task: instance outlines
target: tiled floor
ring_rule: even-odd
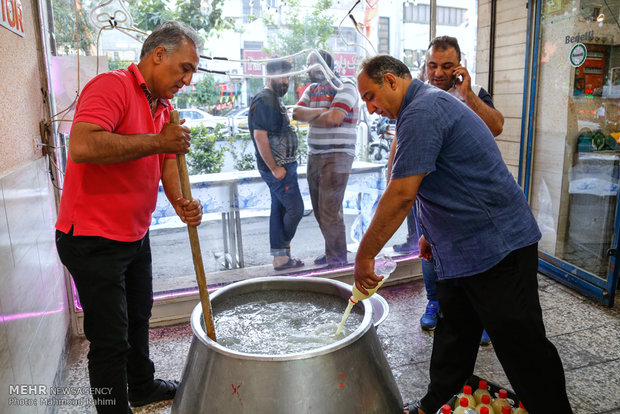
[[[612,309],[600,306],[570,290],[543,276],[539,276],[540,295],[548,336],[558,349],[565,368],[568,394],[575,414],[620,413],[620,303]],[[423,282],[419,280],[414,283],[383,288],[380,292],[390,305],[390,315],[379,328],[378,332],[404,401],[409,401],[424,394],[428,380],[428,372],[433,336],[421,331],[418,322],[426,304]],[[156,376],[163,378],[180,379],[192,336],[190,325],[165,328],[151,330],[151,353],[157,369]],[[82,339],[74,339],[67,364],[66,386],[88,386],[88,380],[86,360],[87,342]],[[480,350],[474,374],[501,385],[510,386],[491,346]],[[134,410],[138,413],[169,413],[170,404],[161,403]],[[59,413],[77,413],[75,406]],[[90,412],[85,407],[81,413]]]

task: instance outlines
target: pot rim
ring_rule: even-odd
[[[351,334],[333,343],[304,352],[284,354],[259,354],[239,352],[222,346],[207,336],[202,321],[202,306],[199,302],[191,313],[191,324],[195,337],[208,347],[218,353],[240,359],[271,361],[282,361],[306,359],[331,353],[347,346],[361,338],[373,326],[372,313],[372,305],[367,299],[359,302],[364,308],[363,320]],[[234,283],[219,289],[211,295],[211,301],[216,301],[220,296],[249,285],[259,285],[276,283],[281,285],[291,283],[309,285],[330,285],[344,294],[343,299],[349,299],[351,286],[338,280],[316,277],[309,277],[273,276],[256,278]]]

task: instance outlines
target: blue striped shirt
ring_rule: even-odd
[[[523,193],[505,164],[492,134],[479,116],[452,96],[439,88],[413,80],[402,103],[397,123],[398,142],[393,166],[392,179],[426,173],[418,191],[418,217],[422,232],[431,245],[439,279],[463,277],[478,274],[493,267],[512,251],[535,243],[540,239],[541,234]]]

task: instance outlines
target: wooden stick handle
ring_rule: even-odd
[[[210,301],[209,297],[201,252],[198,235],[196,227],[187,225],[193,260],[203,313],[203,317],[207,334],[213,341],[216,341],[216,337]],[[191,190],[185,154],[177,154],[176,157],[179,174],[182,193],[183,197],[188,200],[192,200]],[[179,124],[180,122],[178,111],[174,110],[170,112],[170,122],[174,124]]]

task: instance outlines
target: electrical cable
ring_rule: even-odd
[[[357,22],[352,14],[352,10],[353,11],[357,5],[361,3],[361,0],[357,0],[354,4],[345,15],[338,25],[338,29],[339,35],[343,42],[348,46],[355,46],[359,47],[365,51],[367,57],[373,55],[377,54],[376,50],[370,41],[360,30],[360,26]],[[347,18],[348,17],[353,21],[356,31],[366,40],[373,50],[374,53],[372,54],[362,45],[357,43],[349,44],[343,35],[341,29],[342,25]]]
[[[77,0],[74,0],[74,4],[75,18],[74,26],[76,35],[76,44],[77,66],[77,85],[78,85],[75,98],[74,99],[69,106],[53,115],[45,122],[49,123],[53,122],[54,118],[71,110],[71,109],[76,103],[79,96],[80,75],[79,44],[80,40],[78,26],[78,11]]]
[[[263,63],[267,62],[285,60],[289,60],[295,57],[311,52],[317,49],[305,49],[301,51],[290,55],[279,57],[268,58],[262,59],[232,59],[225,57],[216,57],[201,55],[199,57],[204,59],[211,60],[216,60],[232,62],[244,63],[248,62]]]
[[[285,76],[289,77],[304,74],[315,68],[320,68],[323,73],[330,84],[338,90],[342,89],[343,84],[325,63],[317,49],[306,49],[294,54],[282,57],[262,59],[231,59],[224,57],[215,57],[200,55],[201,58],[216,61],[224,61],[242,63],[263,63],[281,60],[289,60],[293,58],[310,52],[315,54],[319,61],[320,66],[313,65],[302,70],[275,75],[232,74],[225,71],[210,70],[199,66],[198,71],[227,76],[231,79],[248,78],[272,78]],[[338,25],[338,33],[343,42],[348,46],[359,47],[364,50],[367,56],[376,55],[377,53],[371,41],[362,33],[359,25],[352,14],[353,10],[361,3],[361,0],[357,0],[345,15]],[[365,39],[372,48],[373,52],[372,55],[363,45],[356,43],[348,43],[342,33],[341,26],[348,17],[351,19],[357,32]],[[368,0],[365,1],[368,5]]]
[[[51,157],[48,157],[48,158],[50,162],[56,169],[59,172],[64,176],[65,176],[65,172],[63,171],[62,170]]]
[[[100,74],[99,73],[99,55],[100,57],[99,48],[99,44],[101,35],[104,30],[113,30],[115,29],[133,39],[140,43],[144,42],[131,34],[125,32],[125,30],[133,31],[142,34],[146,36],[147,33],[137,29],[129,27],[118,26],[117,22],[112,18],[111,18],[108,25],[100,27],[97,37],[96,46],[96,75]]]
[[[124,6],[123,1],[118,2],[122,10],[115,9],[113,15],[111,15],[105,11],[95,16],[95,13],[100,9],[102,9],[113,2],[115,0],[106,0],[93,9],[89,14],[89,18],[94,27],[100,28],[106,26],[105,23],[117,22],[124,23],[129,22],[125,25],[133,28],[133,20],[130,13]]]
[[[223,61],[241,63],[258,63],[262,64],[282,60],[291,60],[296,57],[307,53],[316,57],[317,63],[306,67],[304,69],[276,75],[233,74],[227,71],[215,70],[198,67],[198,71],[226,76],[231,79],[250,78],[264,78],[268,79],[285,76],[291,77],[301,75],[316,69],[320,70],[331,85],[338,90],[342,89],[343,84],[325,62],[316,49],[305,49],[301,51],[287,56],[263,59],[231,59],[224,57],[215,57],[200,55],[200,58],[213,61]],[[114,0],[107,0],[91,11],[89,17],[94,26],[99,28],[96,43],[96,74],[99,74],[99,48],[101,35],[104,30],[117,30],[139,42],[143,41],[127,32],[131,31],[146,35],[146,33],[133,27],[119,26],[119,22],[129,22],[129,26],[134,26],[130,14],[120,2],[122,10],[115,10],[113,16],[106,12],[94,16],[97,10],[110,4]],[[72,103],[66,108],[50,117],[49,122],[70,122],[67,120],[58,120],[54,118],[71,110],[79,98],[80,74],[78,15],[77,0],[74,0],[77,61],[77,75],[78,89]],[[355,29],[368,43],[376,55],[376,50],[368,38],[362,32],[359,25],[352,14],[353,10],[360,4],[362,0],[357,0],[345,15],[338,26],[339,34],[345,45],[359,47],[364,50],[367,56],[372,55],[363,45],[355,43],[351,44],[344,38],[341,28],[347,17],[351,19]],[[106,21],[108,25],[99,25]],[[117,14],[121,16],[121,19],[117,18]]]
[[[54,188],[55,188],[60,191],[62,191],[61,187],[57,185],[56,180],[52,171],[52,168],[54,168],[64,176],[65,176],[65,172],[63,172],[53,160],[51,156],[48,156],[49,163],[54,165],[48,165],[48,171],[50,175],[50,180]]]
[[[291,77],[301,75],[309,72],[314,69],[318,69],[322,72],[329,84],[339,91],[344,87],[342,82],[329,67],[317,49],[306,49],[291,55],[262,59],[231,59],[224,57],[213,57],[200,55],[200,58],[217,61],[224,61],[242,63],[259,63],[261,64],[269,62],[287,60],[291,60],[295,57],[308,53],[308,57],[313,56],[317,62],[300,70],[272,75],[236,74],[225,71],[218,71],[205,68],[199,66],[197,70],[202,72],[218,74],[227,76],[231,79],[256,78],[266,79],[282,77]]]

